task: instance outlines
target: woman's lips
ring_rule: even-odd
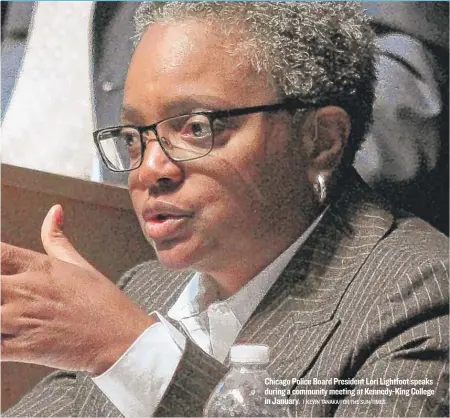
[[[142,217],[144,224],[144,231],[151,240],[159,240],[173,238],[175,234],[178,234],[180,229],[184,227],[188,222],[189,219],[193,217],[194,213],[186,210],[164,201],[154,201],[149,203],[143,208]]]
[[[155,216],[151,218],[144,221],[144,229],[146,233],[150,238],[154,240],[158,240],[170,238],[180,231],[179,230],[185,226],[190,217],[182,215],[166,215],[164,216]]]

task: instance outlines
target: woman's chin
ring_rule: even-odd
[[[205,238],[204,234],[190,234],[176,239],[163,241],[153,241],[152,245],[159,261],[163,265],[167,268],[172,270],[191,269],[199,271],[203,271],[206,267],[210,267],[211,261],[217,258],[213,255],[217,253],[217,245],[214,245],[214,241]]]
[[[169,269],[174,270],[188,269],[193,266],[194,260],[194,252],[192,248],[186,243],[178,243],[172,246],[162,245],[158,245],[158,243],[153,242],[153,247],[156,253],[159,262]]]

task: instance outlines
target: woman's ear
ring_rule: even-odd
[[[313,114],[310,120],[310,143],[308,147],[311,150],[308,177],[312,184],[315,184],[319,175],[325,180],[325,183],[330,183],[333,172],[339,167],[346,146],[347,146],[351,128],[350,117],[344,109],[336,106],[328,106],[319,109]]]

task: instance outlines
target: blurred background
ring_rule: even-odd
[[[126,175],[108,172],[103,166],[95,150],[91,133],[95,129],[119,124],[119,112],[127,66],[133,49],[133,14],[138,2],[9,2],[1,1],[1,118],[2,122],[1,159],[3,163],[99,182],[126,185]],[[380,52],[377,58],[378,80],[374,110],[374,124],[355,160],[356,168],[368,183],[399,205],[423,218],[448,235],[449,198],[448,145],[448,113],[449,21],[447,2],[363,2],[376,33]]]

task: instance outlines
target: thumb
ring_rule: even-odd
[[[47,214],[43,222],[41,229],[41,237],[42,243],[47,254],[60,260],[91,270],[95,270],[75,249],[65,235],[62,229],[64,220],[64,213],[61,205],[54,205]]]

